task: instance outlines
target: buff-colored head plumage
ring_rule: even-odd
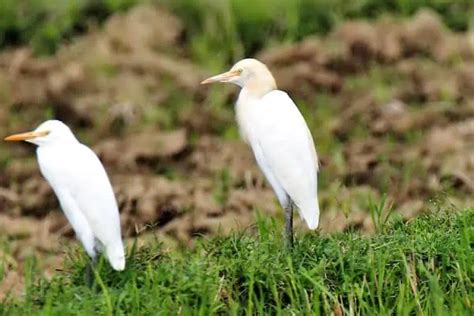
[[[262,96],[271,91],[277,89],[274,77],[268,69],[266,65],[256,59],[248,58],[249,59],[244,59],[236,63],[229,71],[209,78],[203,81],[201,84],[205,84],[217,82],[226,82],[233,83],[245,89],[247,89],[250,94],[257,96]]]

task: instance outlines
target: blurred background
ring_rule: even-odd
[[[119,203],[124,234],[130,241],[139,235],[139,243],[157,239],[171,246],[189,246],[197,236],[223,234],[236,229],[252,229],[256,214],[269,214],[282,221],[283,215],[270,188],[257,168],[250,150],[240,141],[232,107],[239,89],[225,85],[200,86],[199,82],[211,74],[222,72],[242,57],[256,57],[266,63],[275,76],[280,89],[288,91],[303,113],[313,134],[322,164],[320,176],[321,231],[328,232],[354,230],[371,233],[374,229],[370,213],[381,209],[405,220],[432,209],[474,206],[474,6],[472,1],[416,0],[294,0],[236,0],[224,1],[202,0],[75,0],[1,0],[0,5],[0,136],[31,130],[45,120],[55,118],[62,120],[73,129],[79,139],[98,153],[110,175]],[[48,275],[61,266],[66,246],[76,243],[73,232],[60,211],[55,196],[38,171],[34,145],[1,143],[0,148],[0,253],[3,275],[0,291],[21,284],[24,260],[33,257]]]

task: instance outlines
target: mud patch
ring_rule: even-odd
[[[179,20],[161,9],[141,5],[127,13],[110,18],[103,29],[86,35],[65,46],[54,57],[36,58],[27,48],[0,53],[0,131],[3,135],[30,129],[51,115],[68,123],[84,143],[91,144],[102,160],[110,176],[120,208],[124,236],[131,240],[139,236],[139,241],[153,240],[153,235],[173,245],[190,245],[198,236],[226,234],[237,229],[254,229],[256,211],[282,221],[282,213],[271,190],[258,169],[247,145],[231,136],[222,134],[223,127],[236,124],[231,115],[221,115],[222,108],[206,106],[212,99],[210,90],[201,89],[199,82],[209,73],[189,60],[179,40],[185,30]],[[459,207],[474,204],[474,99],[474,45],[472,33],[455,34],[445,30],[436,14],[423,10],[411,20],[399,21],[384,19],[370,24],[363,21],[346,22],[325,38],[308,37],[299,43],[264,50],[257,56],[266,62],[275,76],[280,88],[289,92],[303,111],[315,137],[323,166],[320,177],[321,229],[326,232],[354,229],[369,233],[375,231],[369,215],[369,197],[376,203],[384,194],[396,213],[406,220],[431,207],[427,201],[448,195],[449,203]],[[20,145],[0,146],[0,162],[3,167],[0,173],[0,228],[8,249],[0,253],[8,267],[0,292],[16,288],[26,257],[38,256],[48,272],[61,265],[64,247],[77,244],[51,190],[39,173],[32,146]],[[298,231],[305,231],[304,223],[297,219]]]

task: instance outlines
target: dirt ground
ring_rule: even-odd
[[[155,235],[170,245],[191,244],[195,236],[225,234],[233,230],[251,227],[255,220],[255,210],[281,218],[281,211],[246,145],[238,139],[221,136],[222,127],[234,124],[231,105],[236,89],[224,90],[229,109],[219,111],[212,107],[212,88],[203,88],[198,83],[211,72],[191,62],[182,44],[183,26],[177,18],[161,10],[143,6],[109,19],[103,29],[92,31],[66,45],[52,57],[35,57],[27,47],[0,53],[0,135],[32,129],[47,117],[53,116],[66,122],[83,142],[92,146],[106,166],[119,202],[124,235],[131,241],[138,235],[143,242]],[[423,10],[410,20],[404,21],[386,19],[373,23],[357,21],[347,22],[324,38],[311,37],[293,45],[268,48],[257,56],[267,64],[276,77],[278,86],[306,105],[303,112],[310,122],[322,163],[320,198],[322,213],[321,230],[326,232],[359,229],[370,233],[374,229],[368,211],[367,196],[378,199],[385,193],[396,212],[406,219],[440,203],[461,207],[474,204],[474,33],[454,34],[444,29],[437,15]],[[0,238],[5,244],[0,253],[8,267],[0,289],[0,295],[10,289],[20,289],[24,259],[35,254],[48,276],[61,267],[65,248],[75,241],[73,232],[60,212],[54,194],[38,172],[32,145],[4,144],[0,148]],[[316,117],[329,107],[326,121]],[[186,105],[172,109],[169,104],[178,102]]]

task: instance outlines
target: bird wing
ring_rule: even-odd
[[[317,198],[317,183],[318,159],[311,134],[303,117],[293,101],[285,92],[276,90],[265,95],[260,101],[258,113],[259,121],[254,124],[254,141],[264,157],[265,169],[270,169],[272,174],[299,209],[301,214],[310,228],[316,228],[319,220],[319,208]]]
[[[261,170],[272,187],[280,203],[284,207],[286,207],[288,203],[288,196],[286,192],[275,175],[273,171],[266,158],[262,148],[259,142],[252,143],[252,149],[256,160]]]
[[[107,252],[114,250],[119,257],[123,250],[121,235],[119,213],[113,190],[105,170],[95,153],[86,146],[77,143],[60,147],[38,147],[38,159],[41,171],[61,201],[66,196],[74,201],[75,205],[71,207],[72,201],[63,205],[65,213],[71,213],[79,211],[86,220],[93,234],[105,247]]]
[[[95,237],[87,220],[79,209],[77,204],[74,198],[69,194],[68,190],[64,190],[58,189],[58,192],[56,194],[60,203],[62,209],[66,217],[76,233],[77,238],[80,240],[86,251],[88,255],[92,258],[94,258],[96,254],[95,251]]]

